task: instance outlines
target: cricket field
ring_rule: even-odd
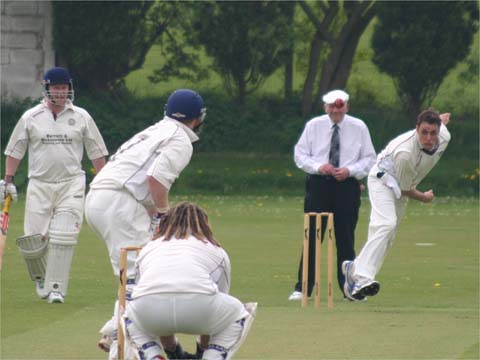
[[[479,359],[479,199],[440,198],[431,204],[410,203],[394,244],[377,279],[382,284],[379,294],[365,302],[346,302],[335,282],[334,307],[331,311],[326,308],[326,280],[323,280],[321,309],[315,309],[311,300],[309,308],[301,308],[300,303],[287,301],[296,280],[303,228],[303,199],[299,197],[261,196],[195,196],[190,197],[175,196],[170,203],[186,200],[196,202],[208,212],[215,235],[230,255],[232,266],[232,294],[244,302],[255,301],[259,303],[256,320],[247,340],[237,355],[237,359],[277,360],[286,359]],[[69,290],[65,304],[49,304],[35,295],[34,284],[30,281],[22,259],[15,245],[15,238],[22,235],[24,198],[12,206],[10,227],[1,276],[1,326],[0,359],[107,359],[106,354],[96,348],[100,328],[111,315],[117,289],[117,282],[113,275],[105,246],[84,223],[73,261]],[[362,204],[357,231],[357,253],[366,239],[370,203],[365,197]],[[179,335],[185,349],[193,351],[195,341],[193,336]]]

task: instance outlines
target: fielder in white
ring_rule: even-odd
[[[15,127],[5,151],[6,159],[6,178],[0,181],[0,196],[4,197],[9,193],[15,201],[17,193],[13,180],[19,165],[28,148],[28,174],[29,180],[26,197],[24,228],[25,235],[17,240],[17,245],[26,262],[30,278],[36,282],[36,289],[39,297],[48,299],[48,303],[63,303],[67,292],[71,264],[74,250],[83,219],[83,214],[86,178],[81,166],[84,148],[95,169],[99,172],[105,163],[105,157],[108,153],[100,133],[94,121],[86,110],[73,105],[73,84],[69,73],[65,68],[56,67],[47,71],[44,76],[44,99],[40,104],[25,112]]]
[[[229,295],[230,281],[230,261],[226,252],[214,238],[208,222],[208,217],[204,210],[192,203],[182,202],[170,210],[162,221],[158,238],[150,242],[142,249],[137,260],[137,285],[133,291],[131,300],[128,304],[124,323],[133,348],[139,351],[139,358],[147,360],[164,359],[159,337],[179,333],[209,335],[209,340],[201,358],[207,360],[220,360],[231,359],[244,341],[256,315],[256,303],[243,304],[236,298]]]
[[[341,267],[346,277],[344,291],[350,300],[362,300],[367,296],[377,295],[381,285],[374,279],[381,267],[389,249],[393,244],[397,229],[405,212],[406,206],[409,198],[427,203],[432,202],[434,198],[433,190],[422,192],[416,188],[441,158],[450,140],[450,134],[446,126],[450,120],[450,113],[440,114],[431,108],[424,111],[417,116],[416,129],[407,132],[393,139],[378,156],[376,165],[371,170],[368,177],[368,184],[371,207],[371,212],[368,233],[368,239],[361,251],[354,261],[345,261]]]
[[[121,248],[131,246],[143,246],[150,240],[162,217],[169,208],[168,196],[171,186],[190,161],[193,150],[192,143],[199,139],[195,132],[203,123],[206,113],[206,109],[202,97],[194,91],[187,89],[179,89],[171,94],[165,107],[165,117],[160,121],[135,135],[121,146],[95,178],[91,184],[86,200],[85,216],[88,224],[106,244],[115,276],[119,276],[119,260]],[[101,330],[103,337],[99,343],[99,347],[106,352],[116,348],[118,302],[112,317]],[[127,301],[135,284],[135,255],[130,253],[127,262]],[[175,346],[179,347],[177,352],[182,353],[180,346],[171,339],[164,339],[164,346],[169,350],[175,351]]]

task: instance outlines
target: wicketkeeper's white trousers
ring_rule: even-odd
[[[397,200],[392,190],[373,174],[368,176],[368,187],[371,206],[371,211],[367,241],[354,261],[354,278],[361,279],[362,277],[366,280],[374,280],[377,273],[378,273],[389,250],[393,244],[398,226],[402,220],[408,200],[408,198],[404,196]]]
[[[103,189],[91,189],[86,197],[85,212],[87,222],[90,226],[106,244],[111,262],[114,274],[119,277],[119,267],[120,249],[124,247],[135,246],[144,246],[147,242],[151,240],[150,225],[150,217],[145,207],[140,203],[127,191]],[[132,278],[135,276],[135,266],[136,252],[129,252],[127,260],[127,277]]]

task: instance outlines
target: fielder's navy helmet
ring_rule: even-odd
[[[178,89],[169,96],[165,109],[165,115],[179,121],[185,121],[198,118],[203,122],[206,114],[206,109],[202,97],[195,91],[188,89]]]
[[[68,84],[69,86],[68,98],[73,101],[74,94],[73,87],[73,81],[67,69],[60,67],[54,67],[45,72],[43,80],[44,90],[44,96],[45,96],[52,100],[52,98],[50,95],[49,86],[52,85],[64,84]]]

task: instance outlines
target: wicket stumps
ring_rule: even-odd
[[[125,342],[125,335],[123,329],[121,325],[122,317],[125,311],[126,305],[126,296],[127,274],[127,264],[128,252],[134,251],[138,254],[142,247],[131,246],[133,247],[129,247],[121,248],[120,253],[119,266],[119,270],[120,274],[119,279],[120,280],[118,292],[118,302],[119,306],[118,311],[118,360],[124,360]]]
[[[326,216],[327,220],[328,245],[327,248],[327,284],[328,308],[333,308],[333,240],[334,224],[333,213],[327,212],[316,213],[314,212],[309,212],[304,215],[304,227],[303,250],[302,295],[302,307],[306,307],[308,304],[308,278],[309,256],[309,245],[310,223],[310,218],[315,216],[315,272],[314,287],[315,307],[320,308],[320,295],[321,289],[320,285],[321,281],[321,246],[322,224],[322,218]]]

